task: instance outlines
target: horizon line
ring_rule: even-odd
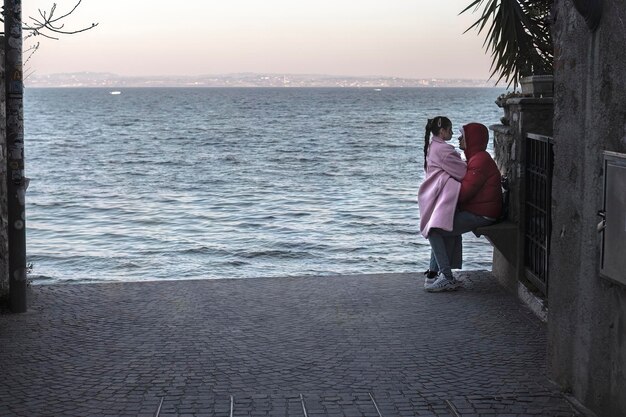
[[[443,81],[454,80],[477,81],[488,82],[491,78],[452,77],[444,77],[424,76],[420,77],[414,76],[384,75],[351,75],[341,74],[319,73],[276,72],[262,72],[246,71],[222,73],[177,74],[155,74],[129,75],[106,71],[74,71],[70,72],[63,72],[41,73],[34,72],[28,75],[28,77],[45,77],[63,75],[103,75],[128,78],[166,78],[170,77],[185,78],[212,77],[242,76],[247,75],[277,76],[316,77],[347,78],[381,78],[411,80],[436,80]]]

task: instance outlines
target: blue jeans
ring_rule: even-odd
[[[431,254],[430,259],[429,266],[428,270],[431,271],[435,272],[439,272],[439,268],[433,251],[431,247]]]
[[[451,270],[450,247],[454,247],[454,239],[466,232],[470,232],[478,227],[486,226],[495,222],[493,221],[466,211],[461,212],[457,211],[454,216],[453,228],[450,232],[437,228],[431,229],[428,239],[431,246],[431,254],[434,255],[439,272],[449,279],[453,279]],[[433,264],[433,256],[431,256],[431,267]]]
[[[460,269],[462,266],[462,235],[457,235],[459,236],[449,237],[444,239],[446,244],[446,251],[450,265],[451,269]],[[428,270],[439,273],[439,267],[432,248],[431,247],[431,252],[429,266]]]

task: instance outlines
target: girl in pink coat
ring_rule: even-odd
[[[426,176],[418,191],[418,201],[420,213],[420,229],[423,236],[428,239],[430,230],[434,228],[451,231],[453,227],[453,223],[461,186],[461,181],[465,175],[467,166],[453,146],[447,143],[452,137],[452,122],[446,117],[438,116],[433,119],[429,119],[426,128],[425,144],[424,148]],[[426,285],[431,284],[435,279],[439,271],[435,258],[435,253],[431,251],[431,260],[429,269],[426,273]],[[456,248],[448,248],[448,253],[454,253]]]
[[[454,290],[459,287],[459,283],[453,278],[452,269],[461,267],[455,264],[453,247],[460,242],[461,234],[474,230],[478,227],[493,224],[500,215],[502,206],[501,179],[500,173],[496,164],[486,150],[489,137],[488,130],[484,125],[477,123],[470,123],[462,127],[460,142],[460,147],[464,152],[467,158],[467,172],[461,181],[460,188],[456,195],[460,204],[452,219],[452,223],[443,227],[435,225],[432,220],[436,218],[438,207],[435,207],[430,222],[425,225],[430,226],[426,233],[431,247],[431,251],[435,258],[439,277],[433,282],[425,284],[425,290],[429,292],[437,292]],[[455,191],[457,186],[457,182],[453,182]]]

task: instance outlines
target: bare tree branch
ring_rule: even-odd
[[[27,56],[25,60],[24,61],[23,66],[26,70],[31,68],[27,65],[33,56],[38,50],[40,45],[40,42],[35,43],[37,44],[31,46],[26,49],[23,50],[23,55]],[[34,71],[30,70],[29,74],[24,74],[22,78],[27,79]]]
[[[41,36],[49,39],[58,40],[60,35],[71,35],[87,31],[96,27],[99,23],[93,23],[90,25],[82,28],[71,30],[65,29],[65,24],[59,23],[76,11],[82,0],[78,0],[76,4],[68,12],[56,17],[55,13],[57,10],[57,4],[53,3],[48,12],[38,8],[39,17],[35,17],[29,16],[30,22],[23,22],[23,31],[28,32],[24,39],[36,36]],[[2,17],[0,21],[5,22]]]

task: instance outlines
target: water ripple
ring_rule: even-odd
[[[422,177],[423,124],[436,113],[446,113],[456,126],[472,121],[495,124],[501,115],[492,101],[501,93],[496,89],[389,89],[383,94],[357,89],[128,89],[118,96],[111,96],[106,89],[27,89],[25,102],[27,174],[32,179],[27,195],[27,249],[33,283],[123,281],[164,279],[221,278],[415,271],[425,269],[429,255],[428,242],[419,235],[416,196]],[[470,237],[465,240],[466,267],[488,268],[492,259],[488,242]]]

